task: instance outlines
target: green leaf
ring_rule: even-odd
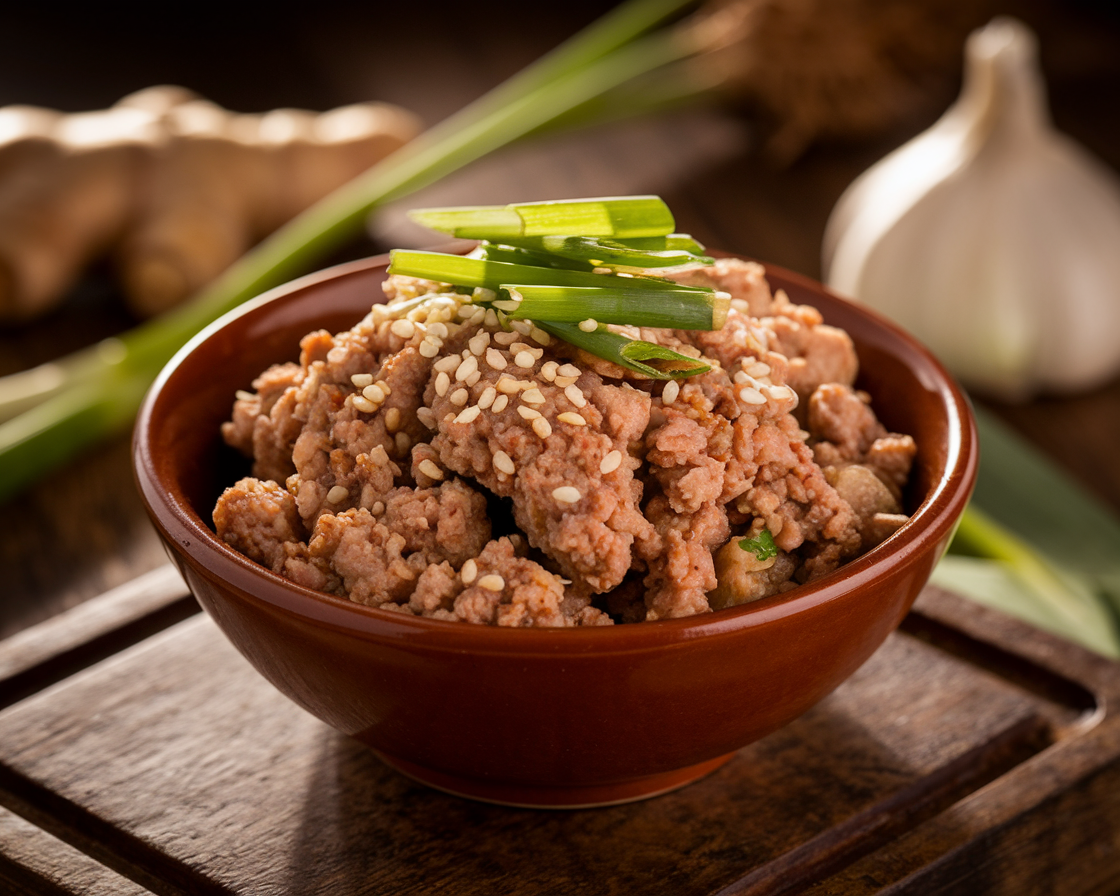
[[[646,270],[664,268],[696,263],[712,264],[714,260],[707,256],[679,248],[667,249],[641,249],[620,241],[602,238],[570,236],[543,236],[545,237],[514,239],[510,241],[514,246],[538,253],[556,255],[576,261],[584,262],[594,267],[608,267]]]
[[[730,302],[729,294],[712,291],[703,292],[692,289],[647,289],[639,287],[585,287],[502,284],[500,288],[518,303],[515,311],[509,311],[510,317],[559,322],[577,323],[590,319],[596,322],[675,329],[712,330],[721,328],[726,320]],[[631,284],[635,281],[619,278]]]
[[[585,332],[574,324],[536,320],[536,325],[552,335],[599,357],[654,379],[678,379],[708,372],[711,368],[709,364],[655,344],[640,340],[634,340],[612,332],[601,326],[591,332]]]
[[[769,530],[763,529],[756,537],[740,539],[738,546],[743,550],[754,554],[757,560],[761,562],[777,557],[778,549]]]

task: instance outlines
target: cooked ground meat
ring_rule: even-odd
[[[443,284],[390,276],[384,291],[398,305],[378,306],[350,331],[312,333],[302,340],[300,361],[272,367],[237,397],[223,436],[252,461],[252,474],[225,491],[213,512],[216,531],[229,545],[294,582],[384,609],[442,619],[511,626],[597,625],[688,616],[776,594],[823,575],[885,538],[904,520],[899,501],[916,450],[911,438],[885,431],[864,395],[852,389],[858,363],[848,335],[822,323],[819,312],[771,292],[760,264],[722,258],[714,266],[680,269],[674,279],[713,286],[733,294],[727,324],[717,332],[616,328],[713,363],[711,372],[677,382],[651,381],[562,343],[523,321],[510,330]],[[738,546],[740,539],[768,530],[779,553],[763,563]]]

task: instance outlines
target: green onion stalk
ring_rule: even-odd
[[[526,69],[425,133],[292,220],[243,257],[188,304],[90,348],[0,381],[0,486],[1,501],[90,444],[130,426],[146,388],[173,354],[204,326],[245,301],[308,270],[359,232],[368,214],[383,203],[400,198],[513,141],[593,108],[596,100],[645,75],[704,50],[686,28],[657,28],[689,6],[694,0],[629,0]]]

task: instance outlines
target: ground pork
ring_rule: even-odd
[[[214,510],[215,529],[231,547],[298,583],[383,609],[447,620],[518,627],[592,625],[683,617],[777,594],[825,574],[875,543],[903,519],[898,501],[914,455],[913,440],[882,428],[864,396],[851,388],[858,368],[847,334],[823,324],[817,311],[770,292],[761,264],[725,259],[675,272],[679,282],[713,286],[731,294],[727,324],[717,332],[614,328],[711,363],[710,372],[679,381],[653,381],[558,341],[525,321],[503,329],[494,313],[472,306],[445,285],[391,276],[384,288],[396,311],[377,307],[351,330],[335,335],[320,331],[303,338],[299,362],[272,366],[237,396],[224,438],[252,461],[251,474],[226,490]],[[777,558],[756,562],[737,542],[766,529],[777,547]]]

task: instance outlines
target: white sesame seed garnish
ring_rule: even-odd
[[[358,388],[363,388],[369,385],[373,382],[373,375],[369,373],[359,373],[351,375],[351,381],[354,386]]]
[[[368,456],[372,462],[378,465],[383,465],[389,462],[388,455],[383,445],[378,444],[369,452]]]
[[[478,370],[478,363],[476,357],[472,354],[467,357],[458,367],[455,374],[455,379],[460,382],[465,381],[470,375]]]
[[[494,592],[498,592],[502,591],[505,585],[505,581],[500,575],[494,574],[489,574],[482,577],[478,581],[478,587]]]
[[[497,396],[491,408],[492,413],[499,413],[505,410],[509,401],[508,395],[502,394]]]
[[[546,331],[534,326],[530,332],[530,337],[536,342],[542,346],[548,346],[551,342],[551,336]]]
[[[568,377],[576,377],[578,378],[581,372],[579,368],[572,364],[567,363],[558,368],[558,374]]]
[[[444,479],[444,473],[430,458],[425,458],[418,463],[418,470],[430,479],[438,481]]]
[[[750,386],[745,386],[738,393],[740,399],[748,404],[755,405],[765,404],[767,400],[758,389]]]
[[[598,322],[595,320],[590,318],[581,321],[578,323],[578,327],[581,331],[589,333],[598,329]]]
[[[472,388],[480,379],[481,375],[480,371],[474,370],[464,381],[465,385]]]
[[[330,349],[327,354],[327,361],[332,364],[341,364],[346,360],[348,352],[346,348],[342,346],[335,346]]]
[[[358,411],[366,413],[372,413],[377,410],[377,406],[368,399],[361,395],[352,395],[351,400],[352,404]]]
[[[520,320],[514,320],[510,321],[511,328],[521,335],[524,336],[529,336],[533,326],[532,321],[525,319]]]
[[[499,300],[492,303],[494,307],[502,311],[509,313],[515,312],[520,305],[520,301],[510,300]]]
[[[769,364],[760,361],[756,361],[747,368],[749,373],[753,376],[756,377],[768,376],[771,372],[771,368]]]
[[[529,351],[519,351],[514,357],[514,362],[519,368],[528,369],[532,368],[535,364],[536,359],[534,357]]]
[[[481,409],[477,405],[465,407],[456,417],[454,422],[464,424],[473,422],[481,413]]]
[[[562,486],[552,490],[552,496],[556,501],[566,504],[572,504],[577,502],[582,498],[579,490],[572,486]]]
[[[508,375],[504,375],[496,382],[496,387],[499,392],[507,394],[513,394],[520,391],[520,385],[518,380]]]
[[[416,410],[417,420],[429,430],[434,430],[437,425],[432,410],[425,406],[421,406]]]
[[[434,321],[429,320],[428,326],[429,334],[433,335],[441,339],[446,338],[449,334],[447,326],[441,321]]]
[[[235,399],[244,401],[253,400],[256,396],[252,392],[238,389],[235,393]]]
[[[480,307],[475,309],[469,318],[465,322],[469,325],[475,326],[483,323],[486,317],[486,309]]]
[[[560,413],[557,417],[557,421],[577,426],[582,426],[586,425],[586,421],[582,416],[574,412],[569,411]]]
[[[503,332],[494,333],[493,341],[498,344],[504,346],[508,346],[518,339],[518,334],[514,332]]]
[[[382,391],[386,396],[392,395],[392,391],[387,382],[383,379],[379,379],[375,383]]]
[[[454,405],[461,407],[467,403],[469,396],[467,389],[463,388],[457,389],[450,395],[449,400]]]
[[[564,388],[564,394],[568,401],[577,408],[582,408],[586,406],[587,402],[581,390],[574,384],[570,384]]]
[[[484,321],[484,325],[492,329],[498,327],[499,323],[497,314],[491,307],[485,310]]]
[[[384,419],[386,430],[390,433],[394,433],[400,428],[401,414],[399,408],[393,407],[385,411]]]
[[[513,461],[507,453],[503,450],[499,450],[494,453],[492,462],[495,469],[508,475],[513,475],[516,469]]]
[[[458,366],[460,360],[457,355],[451,355],[442,358],[433,365],[434,369],[438,372],[452,373]]]
[[[349,495],[349,491],[346,487],[339,485],[335,485],[327,492],[327,501],[332,504],[337,504],[347,499]]]
[[[523,392],[521,396],[521,400],[530,404],[543,404],[545,401],[545,397],[539,388],[534,387]]]
[[[532,408],[527,407],[523,405],[519,405],[516,410],[522,418],[526,420],[534,420],[540,418],[541,416],[540,412]]]
[[[616,470],[621,465],[622,459],[622,455],[620,451],[616,450],[612,450],[603,458],[600,464],[600,471],[604,476]]]
[[[753,377],[744,370],[740,370],[733,375],[733,380],[736,384],[743,385],[752,381]]]
[[[405,319],[400,319],[393,321],[389,330],[395,335],[403,339],[409,339],[414,335],[415,327],[412,321]]]
[[[671,404],[676,401],[680,391],[680,385],[674,380],[670,380],[663,389],[662,396],[662,402],[666,404]]]
[[[475,302],[489,302],[495,299],[497,295],[496,291],[483,287],[476,287],[472,290],[471,297]]]
[[[370,508],[371,513],[376,516],[382,514],[385,510],[385,504],[381,501],[376,501]]]
[[[494,402],[497,395],[495,388],[491,386],[487,386],[482,393],[477,403],[478,406],[484,410],[489,409]]]
[[[371,384],[363,389],[362,395],[370,401],[376,404],[383,402],[386,397],[382,389],[376,384]]]
[[[557,386],[565,388],[573,384],[578,380],[578,376],[562,376],[558,374],[554,379],[554,382]]]
[[[444,397],[447,393],[450,387],[450,378],[446,372],[440,370],[435,382],[435,388],[436,394],[440,397]]]
[[[488,331],[482,330],[469,340],[468,345],[472,353],[477,356],[481,355],[485,352],[490,340],[490,336]]]
[[[477,565],[475,559],[468,559],[461,568],[460,573],[460,577],[465,586],[470,584],[477,578]]]
[[[433,341],[426,339],[418,346],[418,350],[421,356],[429,359],[436,357],[439,353],[441,346]]]
[[[403,456],[408,453],[412,446],[412,441],[409,435],[402,431],[395,434],[395,444],[399,455]]]
[[[505,357],[501,352],[491,346],[486,350],[485,357],[487,363],[493,370],[505,370],[507,363]]]
[[[546,439],[551,435],[552,431],[551,425],[547,419],[543,417],[539,417],[531,422],[532,428],[535,434],[542,439]]]
[[[550,360],[543,365],[541,369],[541,374],[544,379],[549,382],[554,381],[558,367],[557,362]]]

